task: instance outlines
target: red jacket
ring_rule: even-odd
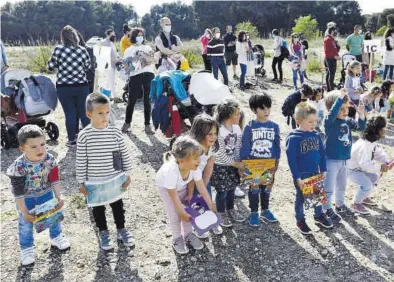
[[[324,40],[324,50],[325,58],[330,59],[334,59],[337,55],[338,57],[338,49],[334,39],[331,35],[327,35]]]
[[[202,44],[203,49],[202,54],[207,54],[207,46],[210,40],[211,39],[208,39],[204,34],[200,39],[200,40]]]

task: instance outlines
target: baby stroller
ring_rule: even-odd
[[[343,55],[341,59],[341,67],[342,65],[341,73],[341,77],[340,82],[338,85],[338,89],[340,89],[344,87],[346,75],[346,71],[348,66],[351,62],[356,61],[356,56],[347,53]],[[365,91],[369,89],[364,85],[365,81],[361,80],[361,86],[364,90]],[[362,64],[362,69],[366,68],[365,67],[365,64]]]
[[[266,72],[264,69],[264,63],[265,53],[263,45],[257,44],[252,47],[253,51],[255,67],[255,75],[261,75],[263,78],[266,74]]]
[[[35,124],[45,130],[51,140],[57,140],[59,136],[59,130],[57,125],[52,122],[48,122],[42,117],[47,115],[56,108],[57,102],[56,88],[48,78],[41,76],[32,76],[30,71],[19,69],[5,71],[1,76],[1,145],[4,149],[8,149],[12,147],[18,147],[17,134],[20,128],[27,124]],[[35,89],[39,89],[37,93],[29,93]],[[51,97],[47,96],[51,93]],[[40,90],[45,88],[45,91]]]

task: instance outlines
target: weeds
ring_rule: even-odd
[[[307,71],[309,72],[316,73],[320,73],[323,65],[321,61],[316,57],[314,56],[310,56],[309,58],[308,56],[307,67]]]

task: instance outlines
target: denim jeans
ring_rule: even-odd
[[[77,119],[80,118],[83,127],[87,126],[90,122],[86,115],[86,99],[89,94],[89,85],[80,85],[82,86],[57,87],[57,94],[65,115],[65,122],[69,141],[75,141],[76,137]]]
[[[394,78],[393,75],[394,69],[394,65],[385,65],[384,68],[383,80],[390,79],[392,80]]]
[[[357,170],[350,170],[349,169],[348,174],[349,179],[355,183],[360,187],[356,188],[356,192],[354,198],[354,203],[358,204],[363,202],[367,197],[369,197],[378,181],[379,177],[378,175],[373,173],[369,173]]]
[[[297,222],[299,222],[305,220],[304,207],[304,198],[302,192],[302,191],[298,186],[296,182],[294,180],[294,184],[296,189],[295,209],[295,215]],[[315,205],[314,208],[314,215],[315,217],[319,217],[322,213],[322,205]],[[304,179],[313,176],[313,174],[309,175],[305,175],[302,179]]]
[[[33,247],[34,243],[33,232],[33,223],[26,221],[21,213],[18,208],[18,226],[19,242],[21,250]],[[48,201],[54,197],[52,189],[45,194],[38,197],[26,198],[25,203],[28,210],[32,209],[36,206]],[[59,236],[62,231],[60,222],[57,224],[53,225],[49,228],[50,238],[53,239]]]
[[[216,79],[218,79],[218,71],[220,68],[220,71],[223,77],[225,86],[226,85],[228,85],[228,79],[227,68],[223,57],[219,57],[213,56],[211,58],[212,71],[215,78]]]
[[[260,197],[261,210],[263,211],[268,209],[269,207],[269,202],[271,190],[267,189],[266,190],[266,186],[262,185],[257,189],[253,190],[250,187],[248,192],[249,206],[252,212],[258,212],[259,199]]]
[[[209,181],[206,187],[207,190],[211,198],[212,198],[212,193],[211,182]],[[199,195],[199,192],[195,186],[194,193],[194,195]]]
[[[297,74],[299,74],[300,78],[301,86],[304,82],[304,76],[302,71],[299,70],[301,69],[296,69],[298,70],[293,70],[293,80],[294,88],[297,88],[297,78],[298,80]]]
[[[337,207],[344,205],[344,200],[347,183],[347,175],[346,160],[335,160],[327,159],[327,174],[324,185],[326,194],[327,202],[323,207],[325,211],[332,207],[332,198],[335,191],[335,203]]]
[[[247,65],[243,64],[240,64],[241,71],[240,82],[240,87],[244,87],[245,85],[245,78],[247,70]]]
[[[222,213],[226,211],[226,210],[230,210],[234,209],[234,191],[236,190],[230,190],[228,191],[217,191],[216,198],[216,203],[217,211],[220,213]]]

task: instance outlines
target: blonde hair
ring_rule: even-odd
[[[203,154],[204,150],[197,140],[194,139],[189,136],[179,136],[172,145],[171,150],[172,151],[169,151],[164,154],[164,162],[170,161],[169,160],[173,157],[177,162],[179,159],[183,159],[190,156],[200,156]]]
[[[328,92],[324,99],[326,107],[327,110],[330,111],[335,102],[339,97],[340,99],[341,94],[340,90],[334,90],[329,92]],[[348,96],[345,96],[344,101],[344,103],[347,103],[348,101]]]
[[[294,116],[295,118],[295,120],[300,121],[304,120],[306,118],[310,115],[316,115],[317,113],[316,108],[311,104],[307,102],[302,102],[296,105]]]
[[[362,67],[361,63],[355,60],[348,64],[347,69],[347,75],[350,76],[355,76],[354,71],[354,69],[360,67],[358,68],[362,68]]]
[[[60,37],[62,42],[65,46],[70,46],[77,47],[79,43],[79,38],[78,34],[75,29],[71,26],[70,25],[66,25],[61,31],[60,33]]]

